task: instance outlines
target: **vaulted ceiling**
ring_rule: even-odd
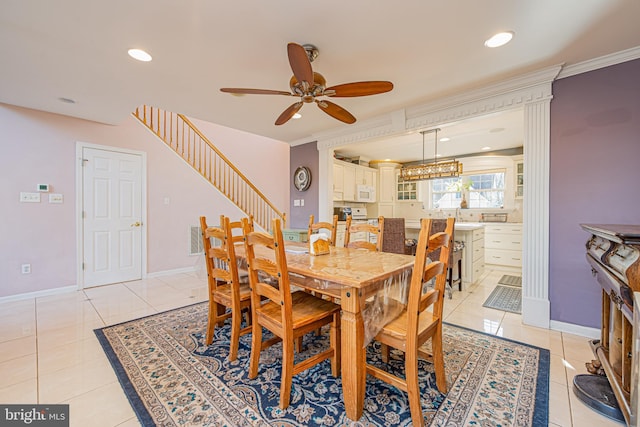
[[[371,118],[553,65],[569,65],[640,46],[640,2],[635,0],[541,0],[522,2],[509,0],[461,1],[410,0],[399,2],[362,0],[310,2],[285,1],[139,0],[88,1],[84,0],[4,0],[0,6],[0,102],[116,125],[142,103],[290,143],[312,140],[314,134],[351,126],[332,119],[311,103],[301,108],[302,118],[276,127],[273,122],[296,98],[279,95],[255,95],[235,96],[220,92],[221,87],[261,88],[288,91],[292,73],[287,56],[287,42],[316,45],[320,54],[312,64],[314,71],[322,72],[329,85],[368,80],[390,80],[395,86],[391,92],[365,97],[331,99],[361,120]],[[516,34],[511,44],[491,50],[482,44],[494,33],[509,30]],[[154,57],[152,62],[138,62],[126,55],[129,48],[142,48]],[[478,127],[487,131],[505,126],[478,122]],[[420,156],[421,137],[417,135],[413,149]],[[468,128],[465,133],[479,132]]]

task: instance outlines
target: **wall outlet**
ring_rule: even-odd
[[[30,274],[31,272],[31,265],[29,264],[22,264],[21,266],[21,270],[22,274]]]
[[[49,203],[55,203],[59,204],[63,203],[63,194],[58,194],[50,193],[49,196]]]

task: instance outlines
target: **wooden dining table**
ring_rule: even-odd
[[[362,417],[366,383],[366,344],[365,321],[363,317],[365,301],[385,286],[409,276],[415,260],[411,255],[369,251],[365,249],[356,249],[331,247],[329,254],[313,256],[309,254],[307,245],[294,242],[286,242],[285,254],[292,284],[326,295],[339,298],[342,311],[341,324],[341,371],[344,401],[347,417],[355,421]],[[242,259],[245,255],[244,247],[238,246],[235,254]]]

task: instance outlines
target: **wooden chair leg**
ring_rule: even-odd
[[[253,323],[252,334],[252,341],[250,361],[249,373],[248,377],[252,379],[256,377],[258,373],[258,368],[261,350],[262,350],[262,326],[257,323]]]
[[[418,377],[418,358],[417,349],[408,350],[405,354],[405,369],[407,390],[412,422],[414,426],[423,427],[424,425],[424,418],[422,413]]]
[[[295,352],[298,354],[302,353],[303,349],[303,336],[301,336],[295,340]]]
[[[241,310],[237,310],[232,313],[230,348],[229,360],[234,362],[237,358],[241,326],[242,314]]]
[[[435,370],[436,378],[436,384],[438,389],[442,394],[447,393],[447,386],[445,369],[444,364],[442,341],[442,327],[443,326],[439,325],[436,330],[435,334],[432,338],[432,343],[433,361]]]
[[[226,312],[226,308],[224,305],[220,304],[216,304],[217,306],[216,312],[216,316],[219,320]],[[221,319],[216,322],[219,327],[223,327],[224,325],[224,319]]]
[[[216,324],[220,321],[218,320],[219,314],[219,304],[218,304],[210,298],[209,301],[209,309],[208,322],[206,336],[206,342],[205,340],[206,345],[212,345],[214,331]]]
[[[283,339],[282,344],[283,351],[280,396],[280,408],[284,410],[289,406],[291,393],[294,362],[294,351],[293,347],[294,343],[289,340]]]

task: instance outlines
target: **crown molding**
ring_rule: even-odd
[[[600,57],[564,67],[557,78],[560,79],[591,71],[610,66],[633,60],[640,58],[640,46]]]
[[[467,118],[520,107],[525,104],[552,98],[551,85],[563,66],[556,65],[481,88],[421,105],[410,107],[358,123],[355,127],[350,127],[348,131],[336,130],[314,134],[305,141],[315,140],[319,150],[331,148],[388,136],[395,136],[424,129],[430,127]]]

